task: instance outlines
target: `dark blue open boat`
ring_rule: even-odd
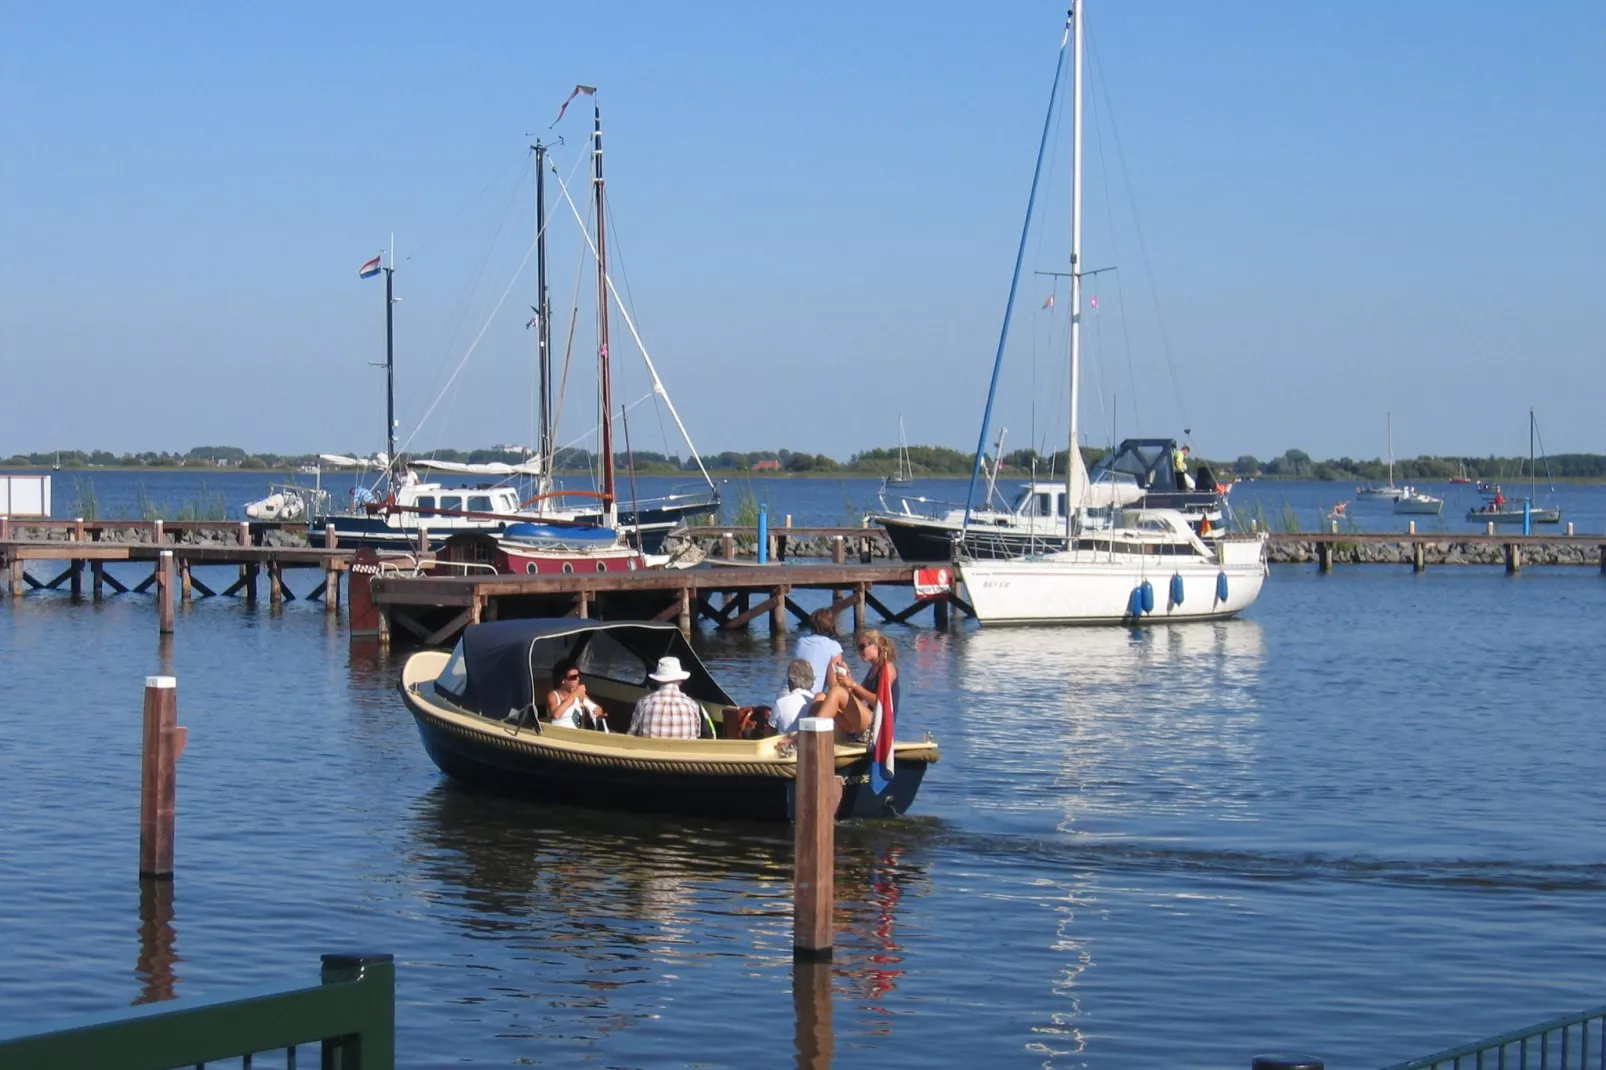
[[[790,736],[753,739],[719,738],[735,729],[737,705],[709,674],[675,624],[601,621],[561,618],[500,621],[470,626],[453,652],[426,651],[413,654],[403,667],[400,689],[430,757],[445,774],[468,786],[584,806],[765,821],[790,820],[797,756]],[[864,743],[837,743],[836,768],[845,781],[838,818],[898,816],[911,807],[928,765],[939,759],[938,746],[929,739],[896,742],[893,781],[878,795],[869,781],[870,758]],[[702,705],[708,717],[704,739],[666,739],[625,735],[635,701],[648,690],[647,673],[665,656],[675,656],[690,676],[680,688]],[[552,668],[559,663],[579,667],[590,697],[604,708],[610,732],[595,731],[541,722],[534,714],[548,690]]]

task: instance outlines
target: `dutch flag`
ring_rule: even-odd
[[[364,278],[374,277],[381,272],[381,256],[376,256],[363,264],[359,270],[359,277]]]
[[[882,661],[878,680],[877,699],[873,714],[870,749],[871,753],[870,782],[874,794],[879,795],[887,790],[895,774],[894,747],[895,714],[891,675]]]

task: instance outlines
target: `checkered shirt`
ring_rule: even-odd
[[[629,731],[629,735],[662,738],[699,738],[701,734],[702,710],[700,704],[682,692],[676,683],[668,683],[640,699],[635,706]]]

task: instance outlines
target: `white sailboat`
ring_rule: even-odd
[[[895,472],[883,478],[882,489],[909,487],[913,481],[913,472],[909,459],[903,417],[899,415],[899,448]]]
[[[1397,501],[1407,496],[1412,490],[1408,487],[1397,487],[1394,483],[1394,453],[1392,441],[1392,415],[1390,411],[1387,415],[1388,441],[1388,485],[1380,487],[1375,485],[1357,487],[1355,492],[1357,500],[1390,500]],[[1411,510],[1396,510],[1401,512]]]
[[[1069,44],[1072,70],[1071,317],[1069,336],[1069,450],[1065,486],[1064,551],[1007,559],[985,559],[967,552],[968,530],[961,539],[958,571],[970,604],[981,625],[1138,623],[1228,618],[1255,602],[1266,576],[1265,533],[1200,535],[1191,528],[1187,514],[1175,509],[1123,509],[1113,502],[1097,517],[1090,516],[1087,473],[1079,451],[1077,420],[1080,369],[1083,13],[1083,0],[1073,0],[1058,58],[1062,70]],[[1049,125],[1046,120],[1037,162],[1040,171]],[[991,397],[981,436],[985,441]]]

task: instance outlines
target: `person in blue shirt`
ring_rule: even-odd
[[[798,641],[795,657],[809,662],[814,671],[814,687],[827,691],[833,678],[828,675],[828,669],[833,659],[841,658],[843,647],[836,638],[836,622],[834,614],[828,607],[813,611],[809,619],[809,632]]]

